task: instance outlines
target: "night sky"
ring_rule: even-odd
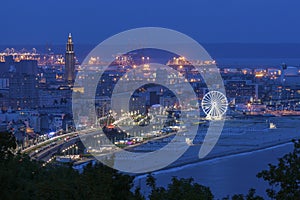
[[[194,0],[187,1],[179,0],[166,1],[162,0],[153,0],[149,1],[137,0],[122,0],[118,1],[114,0],[105,1],[99,0],[59,0],[43,1],[39,0],[11,1],[6,0],[0,2],[0,17],[1,21],[0,40],[0,45],[11,44],[43,44],[47,43],[58,44],[64,44],[68,33],[72,32],[75,40],[77,44],[96,44],[113,35],[122,31],[133,28],[149,26],[163,27],[173,29],[185,33],[200,42],[209,43],[225,43],[229,42],[250,43],[300,43],[300,0]]]

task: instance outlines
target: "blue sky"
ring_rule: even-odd
[[[82,44],[96,44],[102,41],[108,37],[125,30],[138,27],[151,26],[170,28],[184,33],[203,43],[235,42],[248,43],[300,43],[300,1],[296,0],[195,0],[180,1],[176,0],[169,1],[159,0],[144,1],[142,0],[122,0],[118,1],[114,0],[105,1],[99,0],[53,0],[49,1],[33,0],[28,0],[24,1],[2,1],[0,4],[0,17],[1,21],[0,38],[0,44],[43,44],[47,43],[58,44],[64,44],[69,31],[73,33],[75,42]]]

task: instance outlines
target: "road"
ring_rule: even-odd
[[[27,148],[21,151],[21,153],[26,153],[31,157],[36,159],[39,160],[43,159],[43,155],[48,155],[54,150],[60,149],[58,148],[61,146],[71,144],[75,140],[80,140],[80,135],[84,135],[95,131],[97,129],[85,129],[87,130],[78,131],[70,133],[65,134],[58,136],[53,137],[47,140],[34,145]],[[64,140],[67,138],[68,138],[68,140]]]

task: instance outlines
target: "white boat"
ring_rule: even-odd
[[[269,125],[269,129],[276,129],[277,128],[275,124],[274,123],[270,123]]]

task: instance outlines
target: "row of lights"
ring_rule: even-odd
[[[44,163],[43,164],[42,166],[44,167],[51,162],[56,158],[56,156],[52,156],[51,158]]]
[[[77,151],[78,147],[76,144],[74,144],[72,145],[67,148],[62,150],[62,153],[64,153],[69,150],[73,148],[76,148]]]

